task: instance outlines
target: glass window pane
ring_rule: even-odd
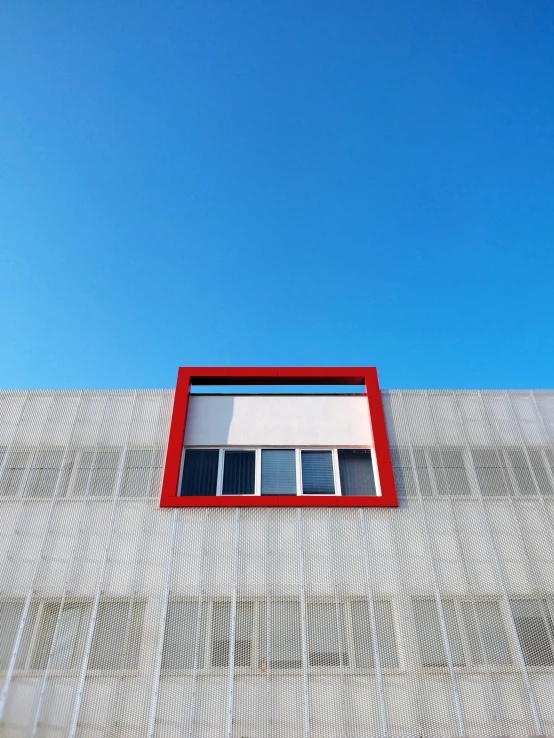
[[[249,495],[254,494],[255,456],[255,451],[225,451],[224,462],[224,470],[222,495]]]
[[[63,460],[63,449],[50,449],[36,452],[28,478],[25,492],[25,496],[30,497],[50,497],[54,495]]]
[[[308,662],[310,667],[339,667],[348,665],[348,656],[344,647],[339,641],[339,625],[341,635],[344,631],[344,626],[342,620],[342,612],[340,606],[334,603],[309,603],[307,608],[308,654]]]
[[[498,602],[485,601],[476,603],[466,602],[461,602],[461,611],[472,663],[476,665],[498,665],[509,664],[511,660],[509,647]]]
[[[106,601],[100,604],[96,621],[89,662],[89,669],[134,669],[138,667],[144,608],[144,603],[130,599],[120,601]]]
[[[24,605],[24,600],[0,602],[0,669],[4,670],[8,666],[19,627]]]
[[[356,668],[373,668],[373,656],[371,636],[371,622],[368,601],[363,599],[351,601],[352,630]],[[374,602],[374,609],[379,655],[382,668],[398,668],[398,658],[391,602],[378,600]]]
[[[427,462],[427,458],[425,453],[425,449],[420,447],[414,447],[413,452],[420,492],[422,497],[429,497],[433,496],[430,474]]]
[[[174,601],[169,603],[166,621],[164,642],[162,658],[162,669],[178,671],[203,668],[203,661],[206,621],[206,603],[195,601]]]
[[[531,472],[529,468],[523,448],[513,447],[506,448],[506,453],[513,470],[521,495],[535,495],[537,493]]]
[[[262,450],[261,455],[261,495],[296,495],[296,473],[295,454],[294,450],[278,449],[280,450]]]
[[[302,485],[304,494],[335,494],[331,451],[302,451]]]
[[[120,495],[123,497],[136,497],[147,496],[148,492],[148,483],[150,477],[153,449],[131,449],[127,452],[125,462],[125,468]]]
[[[414,601],[414,612],[422,665],[426,667],[447,667],[447,661],[439,615],[436,600],[429,598]],[[462,642],[453,602],[443,602],[443,609],[453,666],[464,666],[465,662]]]
[[[180,493],[181,496],[216,496],[219,453],[217,449],[206,449],[198,450],[186,449],[184,457],[183,470]]]
[[[66,603],[62,612],[57,607],[51,614],[60,618],[56,635],[56,639],[51,648],[51,669],[68,669],[77,667],[86,635],[91,609],[90,603],[70,604]]]
[[[94,465],[90,479],[89,496],[111,496],[114,492],[118,471],[119,463],[121,455],[121,450],[117,449],[115,450],[101,450],[97,452],[94,458]]]
[[[477,477],[481,493],[484,496],[508,495],[511,491],[511,485],[502,455],[492,447],[486,448],[471,448],[471,454]]]
[[[300,615],[299,601],[276,601],[262,604],[260,608],[260,669],[298,669],[302,667],[301,646]]]
[[[352,631],[355,661],[357,669],[370,669],[374,666],[371,634],[369,606],[367,600],[353,600],[351,604]]]
[[[372,496],[376,495],[376,491],[372,464],[371,453],[367,450],[352,450],[338,449],[338,456],[341,490],[343,496]]]
[[[230,655],[231,602],[218,602],[213,604],[212,625],[211,667],[228,667]],[[234,663],[235,667],[251,666],[252,650],[252,626],[253,610],[252,603],[246,602],[236,604],[235,637],[235,646]]]
[[[394,624],[392,607],[390,602],[376,600],[374,606],[379,656],[382,668],[398,668],[399,664],[398,659]]]
[[[514,621],[525,663],[530,666],[545,666],[554,664],[553,638],[554,634],[550,617],[543,602],[529,600],[512,602],[512,609]]]

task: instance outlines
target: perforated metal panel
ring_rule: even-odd
[[[110,737],[365,738],[372,736],[503,736],[554,735],[554,393],[506,392],[388,392],[383,395],[400,507],[396,509],[159,509],[158,498],[173,395],[170,391],[137,392],[8,392],[0,394],[0,736],[96,738]]]

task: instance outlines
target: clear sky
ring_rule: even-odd
[[[2,388],[172,387],[178,365],[377,365],[383,388],[553,387],[554,379],[554,5],[552,0],[201,0],[93,0],[10,1],[3,3],[0,18],[0,382]]]

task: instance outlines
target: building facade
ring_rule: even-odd
[[[397,504],[374,505],[384,493],[387,459],[377,449],[376,421],[364,391],[350,394],[258,395],[197,393],[189,396],[179,451],[176,497],[190,498],[184,506],[160,505],[175,391],[0,392],[0,736],[56,738],[206,737],[221,738],[369,738],[373,736],[554,736],[554,391],[380,391]]]

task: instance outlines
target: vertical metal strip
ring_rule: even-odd
[[[522,445],[528,467],[532,476],[537,495],[544,512],[552,538],[552,534],[554,530],[550,512],[543,495],[541,492],[535,472],[530,460],[523,432],[520,426],[520,422],[511,399],[510,393],[506,392],[506,398],[512,411],[519,438]],[[542,418],[539,422],[542,424]]]
[[[226,728],[226,738],[232,738],[233,729],[234,707],[234,678],[235,656],[236,619],[237,603],[238,577],[239,542],[240,528],[240,508],[236,508],[235,513],[234,547],[233,566],[233,582],[229,636],[229,649],[227,703]]]
[[[273,704],[271,699],[272,693],[272,652],[273,648],[272,637],[273,607],[273,583],[275,578],[273,569],[274,561],[274,544],[276,528],[279,520],[279,510],[265,509],[265,518],[266,535],[265,540],[265,576],[266,580],[265,601],[265,652],[264,656],[265,664],[265,735],[269,736],[272,731],[272,710]]]
[[[133,401],[126,438],[115,488],[114,495],[102,561],[98,577],[98,581],[86,640],[85,649],[80,671],[77,692],[72,712],[68,738],[75,738],[76,734],[90,655],[97,616],[102,592],[101,588],[107,564],[117,512],[117,506],[123,478],[128,448],[132,429],[138,391],[134,391]]]
[[[198,687],[198,674],[205,664],[205,640],[202,644],[202,650],[201,654],[199,653],[200,643],[200,630],[203,615],[202,608],[205,607],[204,600],[204,591],[201,586],[197,596],[197,614],[195,636],[195,646],[192,676],[192,685],[189,708],[189,712],[188,729],[187,734],[188,738],[194,738],[195,733],[194,726],[194,719],[196,708],[196,702]],[[205,549],[208,527],[208,509],[204,509],[202,523],[202,536],[201,565],[199,582],[203,582],[203,569],[207,560],[206,549]]]
[[[52,639],[49,656],[46,667],[44,671],[39,698],[35,712],[32,734],[33,738],[36,734],[38,729],[43,702],[51,666],[51,661],[57,642],[61,615],[67,598],[67,593],[68,583],[72,573],[75,556],[79,543],[79,533],[76,534],[66,568],[66,573],[64,579],[62,598],[58,612],[58,616]],[[86,489],[80,504],[79,517],[79,521],[76,527],[78,532],[81,528],[87,501],[94,465],[94,460],[88,474]],[[108,403],[106,402],[102,415],[99,427],[102,427],[106,414]],[[79,415],[78,412],[74,423],[76,424]],[[97,452],[96,448],[94,458],[96,460]]]
[[[482,637],[482,625],[477,616],[477,612],[474,600],[474,592],[471,586],[471,578],[468,572],[462,546],[458,523],[455,511],[455,503],[453,499],[454,493],[451,491],[449,498],[455,535],[458,545],[462,567],[472,595],[471,605],[477,625],[478,636],[484,658],[486,658],[486,653]],[[493,703],[493,709],[495,717],[499,730],[502,731],[502,723],[499,711],[499,695],[488,663],[486,663],[487,669],[487,675]],[[438,440],[439,436],[433,408],[433,404],[428,393],[426,393],[430,419],[432,424],[434,436]],[[460,421],[461,431],[465,438],[465,429]],[[470,459],[469,449],[465,443],[467,458]],[[457,411],[456,395],[454,395],[454,406]],[[441,460],[444,466],[444,458],[441,452]],[[459,415],[457,420],[461,421]]]
[[[310,707],[309,696],[308,663],[307,628],[306,607],[304,565],[303,529],[302,522],[302,511],[299,507],[297,510],[297,527],[299,558],[299,578],[300,600],[301,632],[302,672],[303,714],[303,734],[304,738],[309,738],[310,734]]]
[[[547,428],[541,411],[538,405],[534,391],[530,391],[530,395],[532,400],[533,405],[535,414],[542,428],[543,432],[543,436],[545,440],[545,444],[552,450],[554,451],[554,442],[550,439],[550,435]],[[554,470],[547,468],[546,470],[554,485]]]
[[[409,452],[414,472],[414,476],[418,497],[418,501],[428,545],[430,570],[437,609],[449,675],[451,681],[458,733],[462,737],[466,735],[465,724],[461,697],[458,686],[450,645],[436,568],[434,560],[434,552],[422,495],[411,441],[413,436],[408,416],[402,398],[401,405],[405,423],[410,437]]]
[[[38,577],[42,563],[45,549],[48,542],[51,522],[53,517],[65,465],[81,402],[82,393],[80,393],[72,423],[68,441],[65,448],[57,478],[53,496],[51,502],[38,556],[31,581],[31,586],[27,595],[18,630],[12,651],[0,699],[0,722],[2,722],[8,695],[21,643]],[[49,422],[47,417],[45,425]],[[56,403],[54,399],[52,404]]]
[[[490,523],[487,509],[481,494],[478,494],[483,514],[483,518],[491,545],[491,550],[499,587],[504,605],[510,633],[514,647],[529,701],[530,711],[536,736],[542,734],[542,728],[540,718],[531,683],[521,648],[515,625],[512,609],[504,579],[499,557],[496,550],[495,541]],[[481,405],[484,420],[486,421],[491,439],[497,447],[495,436],[481,392],[477,394]],[[478,488],[480,489],[476,473],[472,466],[471,470]],[[459,418],[463,418],[457,402]]]
[[[358,513],[362,543],[366,592],[370,621],[371,641],[372,653],[375,671],[381,731],[381,735],[384,738],[388,735],[388,726],[386,710],[386,703],[384,694],[380,656],[377,631],[370,570],[369,557],[367,547],[367,535],[364,512],[358,508]]]
[[[159,630],[154,671],[154,677],[150,705],[147,734],[148,738],[153,738],[155,731],[155,724],[157,709],[160,679],[162,663],[163,648],[169,601],[174,555],[176,533],[177,513],[177,507],[172,512],[172,519],[170,539],[170,550],[167,565],[167,573],[164,591],[163,607]]]
[[[326,515],[326,527],[332,558],[333,580],[333,590],[335,611],[335,615],[337,630],[337,638],[339,646],[340,690],[341,719],[342,733],[347,734],[347,721],[346,717],[347,709],[347,695],[345,678],[346,670],[346,665],[344,661],[344,654],[348,652],[347,641],[343,621],[345,610],[345,603],[340,601],[338,588],[337,584],[340,580],[340,575],[337,569],[337,563],[339,560],[339,556],[334,533],[335,523],[337,519],[335,513],[337,512],[331,508],[327,508]]]
[[[554,444],[552,443],[543,417],[538,406],[534,391],[530,391],[535,416],[536,416],[543,432],[544,444],[550,449],[554,450]],[[554,524],[552,520],[552,516],[551,507],[544,498],[542,493],[540,492],[541,499],[543,500],[543,505],[547,516],[551,526],[554,528]],[[547,476],[553,486],[554,486],[554,470],[550,468],[550,466],[546,460],[544,462]]]

